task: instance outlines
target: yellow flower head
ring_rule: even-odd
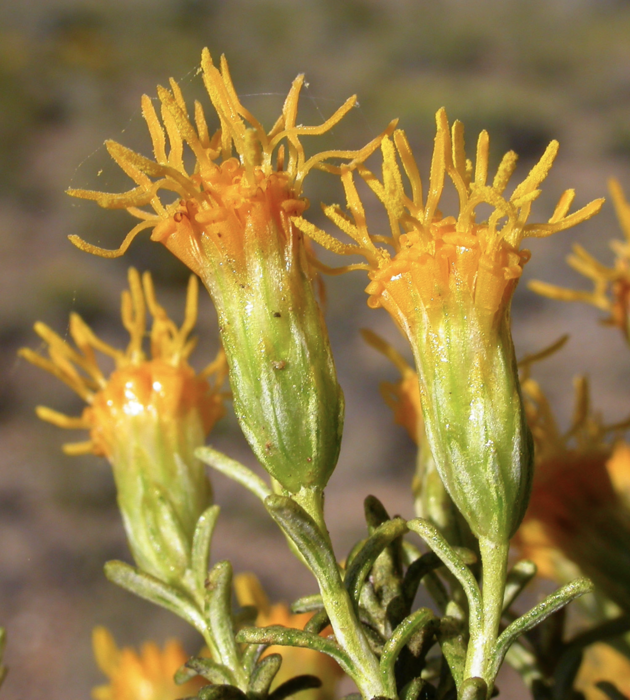
[[[305,77],[296,77],[279,118],[268,133],[239,101],[224,57],[216,68],[207,49],[202,52],[201,72],[220,127],[211,135],[201,105],[196,103],[192,122],[178,85],[172,80],[169,89],[158,87],[161,122],[149,97],[143,97],[143,114],[153,141],[154,161],[113,142],[107,142],[108,152],[137,186],[122,195],[71,189],[71,195],[94,200],[106,208],[124,208],[140,220],[116,251],[105,251],[71,236],[80,249],[108,257],[122,255],[138,232],[150,227],[153,240],[160,241],[202,279],[216,306],[223,344],[228,360],[235,411],[243,431],[261,464],[282,486],[294,493],[305,487],[324,487],[337,462],[343,418],[343,397],[337,380],[324,322],[313,290],[313,275],[302,236],[291,220],[308,206],[301,190],[305,176],[314,168],[339,172],[328,160],[341,157],[351,169],[378,148],[382,135],[358,151],[325,151],[307,158],[300,138],[329,132],[357,102],[352,96],[321,126],[296,125],[299,96]],[[187,169],[183,158],[185,144],[195,157],[192,171]],[[169,203],[159,197],[161,189],[176,200]]]
[[[195,695],[203,684],[202,679],[194,679],[183,685],[176,685],[173,679],[175,673],[189,658],[179,642],[175,640],[168,640],[162,650],[153,642],[144,643],[139,653],[132,648],[118,648],[110,632],[105,627],[96,627],[93,632],[93,650],[99,668],[109,678],[109,684],[95,687],[92,693],[93,700],[174,700],[191,695]]]
[[[562,195],[548,223],[527,224],[532,203],[540,194],[539,186],[548,174],[558,150],[558,142],[552,141],[538,163],[507,199],[505,190],[516,166],[517,155],[510,151],[503,157],[492,183],[488,184],[489,136],[484,130],[479,137],[475,164],[465,158],[463,125],[457,120],[450,129],[445,111],[441,109],[436,115],[437,127],[428,191],[425,200],[421,179],[404,132],[400,130],[382,141],[383,161],[383,182],[361,165],[356,169],[387,209],[391,231],[389,236],[369,234],[364,210],[350,171],[345,169],[342,176],[350,217],[335,205],[324,208],[325,214],[357,244],[343,244],[306,221],[298,221],[298,226],[314,240],[330,250],[345,255],[363,255],[368,263],[351,265],[347,269],[367,269],[372,282],[367,287],[370,307],[384,306],[405,330],[413,321],[419,301],[430,318],[440,313],[452,296],[467,296],[480,316],[492,318],[507,307],[530,252],[518,250],[522,239],[528,237],[545,237],[588,219],[599,211],[604,200],[596,200],[569,216],[568,212],[575,193],[569,189]],[[438,208],[447,176],[455,188],[459,201],[459,215],[444,217]],[[476,208],[488,204],[493,211],[485,222],[476,222]],[[405,193],[396,153],[411,184],[411,194]],[[382,245],[392,247],[393,254]]]
[[[331,158],[342,158],[359,163],[378,147],[380,137],[357,151],[325,151],[307,158],[299,137],[324,134],[337,124],[356,104],[356,96],[352,96],[321,126],[302,126],[296,124],[299,95],[304,83],[303,74],[296,78],[285,101],[282,114],[268,133],[241,103],[236,94],[225,57],[221,58],[220,71],[213,63],[208,49],[203,49],[201,64],[203,80],[221,127],[211,134],[201,103],[195,102],[192,122],[179,86],[171,78],[170,89],[158,86],[162,124],[149,96],[142,97],[142,112],[152,138],[155,161],[144,157],[113,141],[105,142],[111,156],[137,186],[122,195],[75,189],[68,191],[73,196],[94,200],[104,208],[124,208],[142,221],[128,235],[116,251],[103,250],[70,235],[71,240],[81,249],[106,257],[116,257],[124,253],[135,236],[144,229],[153,229],[151,238],[164,244],[193,271],[203,278],[209,259],[242,273],[252,252],[280,247],[299,248],[290,217],[303,212],[309,203],[301,196],[304,177],[312,168],[335,169],[325,161]],[[190,147],[196,164],[190,173],[184,163],[184,144]],[[176,201],[169,203],[161,202],[159,190],[175,193]]]
[[[72,418],[40,406],[36,412],[43,419],[63,428],[86,429],[91,433],[89,441],[65,445],[65,451],[71,454],[90,452],[106,456],[113,467],[119,505],[133,557],[141,569],[177,586],[183,573],[188,568],[194,530],[199,517],[211,503],[212,490],[203,465],[194,454],[216,422],[224,413],[222,385],[227,369],[223,352],[199,375],[187,363],[196,341],[190,337],[197,315],[197,280],[192,276],[188,289],[185,319],[180,329],[156,301],[150,275],[146,272],[141,282],[138,272],[132,269],[128,272],[130,289],[122,295],[122,320],[131,337],[127,350],[118,350],[98,339],[77,314],[71,315],[70,330],[76,349],[43,324],[36,324],[36,330],[48,345],[49,359],[25,348],[20,354],[32,363],[47,370],[71,387],[88,403],[81,417]],[[112,358],[116,368],[108,379],[95,359],[97,351]],[[150,354],[144,350],[147,306],[154,319],[150,332]]]
[[[147,414],[157,416],[163,423],[172,423],[196,411],[206,435],[223,415],[225,394],[219,391],[228,370],[221,351],[215,361],[197,375],[188,363],[188,358],[196,344],[196,339],[189,337],[196,321],[198,292],[196,278],[191,277],[188,289],[184,324],[179,329],[156,300],[151,275],[147,271],[141,280],[139,273],[132,267],[129,271],[129,289],[122,294],[122,321],[130,336],[130,342],[125,350],[119,350],[99,339],[78,315],[73,313],[70,318],[70,334],[75,344],[74,348],[46,325],[38,322],[34,329],[48,345],[48,359],[29,349],[22,349],[19,354],[32,363],[48,371],[69,386],[88,404],[81,417],[73,418],[44,407],[37,407],[37,414],[42,419],[64,428],[90,430],[90,441],[64,445],[64,451],[70,454],[92,453],[111,457],[120,426],[131,417]],[[104,375],[97,362],[96,351],[114,359],[115,369],[109,378]],[[150,354],[144,350],[147,306],[153,318],[150,334]]]
[[[580,291],[563,288],[540,281],[531,281],[529,287],[534,291],[549,298],[567,301],[581,301],[608,312],[610,316],[603,322],[619,327],[626,337],[630,340],[630,204],[625,198],[619,182],[613,178],[609,182],[609,188],[620,225],[625,236],[625,241],[614,240],[609,243],[616,256],[614,266],[609,268],[595,259],[581,245],[574,245],[573,254],[568,256],[567,261],[572,268],[592,281],[593,291]]]
[[[281,647],[273,646],[266,649],[265,654],[280,653],[283,659],[281,668],[274,680],[272,689],[295,676],[305,674],[316,675],[322,682],[322,687],[300,693],[304,700],[332,700],[335,696],[335,689],[343,673],[338,665],[330,657],[310,649],[295,647]],[[284,603],[271,604],[257,577],[249,572],[235,576],[234,583],[239,606],[255,606],[258,612],[255,624],[259,627],[278,625],[302,630],[311,617],[312,613],[293,614]]]
[[[536,470],[530,503],[523,525],[517,535],[517,542],[527,556],[536,562],[544,576],[562,580],[567,569],[563,555],[594,580],[600,591],[627,610],[630,605],[630,512],[615,487],[610,466],[615,465],[615,482],[630,481],[630,461],[626,457],[629,448],[623,443],[609,444],[605,437],[628,427],[628,422],[605,427],[591,408],[588,383],[582,376],[576,379],[576,406],[571,427],[564,433],[560,431],[544,393],[533,379],[526,377],[522,384],[529,424],[536,444]]]
[[[367,260],[341,269],[365,269],[371,281],[367,288],[369,306],[385,308],[408,337],[416,360],[425,430],[438,471],[450,495],[477,537],[505,543],[514,533],[524,513],[531,483],[532,455],[519,392],[509,322],[510,299],[530,253],[519,249],[523,237],[547,236],[589,218],[601,208],[601,199],[572,214],[567,214],[574,197],[572,189],[564,193],[548,223],[527,224],[532,202],[540,195],[539,185],[549,172],[559,146],[552,141],[536,166],[507,198],[504,193],[516,165],[516,154],[510,152],[503,157],[493,181],[488,183],[489,136],[484,130],[479,137],[475,165],[466,159],[462,124],[456,121],[451,128],[443,108],[437,114],[437,128],[428,191],[425,199],[420,175],[403,131],[382,139],[383,173],[382,182],[360,164],[356,171],[383,204],[388,215],[390,235],[370,233],[352,172],[341,167],[349,215],[336,206],[324,207],[326,215],[355,243],[343,243],[300,218],[295,223],[313,240],[341,255],[361,255]],[[458,216],[443,216],[438,208],[448,176],[460,201]],[[481,205],[492,209],[487,221],[477,222],[476,211]],[[409,194],[405,191],[399,160],[412,188]]]

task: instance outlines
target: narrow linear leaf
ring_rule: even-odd
[[[197,700],[247,700],[247,696],[236,686],[223,684],[225,685],[211,685],[205,686],[198,691]]]
[[[320,594],[315,594],[313,595],[305,596],[295,601],[291,606],[291,612],[295,614],[310,612],[316,612],[324,608],[324,606],[322,598]]]
[[[114,560],[106,563],[104,569],[105,574],[108,580],[137,595],[180,616],[202,634],[206,631],[207,627],[202,615],[193,602],[182,592],[150,575],[139,570],[121,561]]]
[[[495,658],[493,666],[495,676],[508,649],[517,638],[534,627],[555,612],[577,598],[593,590],[593,583],[588,579],[583,577],[575,580],[546,597],[543,601],[508,626],[500,636],[495,646]]]
[[[206,616],[222,662],[231,669],[234,674],[239,687],[246,687],[246,680],[242,670],[237,646],[235,641],[232,614],[232,568],[229,561],[221,561],[216,564],[209,573],[206,585]]]
[[[308,675],[304,674],[293,678],[283,683],[269,695],[269,700],[283,700],[305,690],[320,688],[323,682],[317,677],[313,675]]]
[[[459,689],[463,680],[467,649],[461,622],[450,617],[445,617],[440,620],[440,624],[437,635],[441,650],[450,670],[456,686]]]
[[[199,447],[195,452],[195,456],[203,462],[214,468],[245,487],[263,502],[272,492],[268,485],[252,471],[244,465],[222,453],[210,447]]]
[[[246,646],[245,650],[242,653],[242,666],[250,676],[255,666],[258,662],[262,654],[267,648],[269,644],[260,644],[258,645],[252,644]]]
[[[457,579],[464,590],[469,604],[471,635],[476,635],[482,624],[483,615],[481,595],[478,584],[473,575],[457,552],[451,547],[439,531],[427,521],[421,518],[417,518],[407,523],[408,528],[418,534],[426,543],[442,560],[447,568]]]
[[[364,501],[364,512],[370,535],[379,527],[391,519],[387,511],[379,499],[372,495],[368,495]]]
[[[180,684],[185,683],[193,677],[199,675],[214,684],[220,685],[221,684],[233,685],[235,682],[234,676],[228,668],[208,658],[202,657],[193,657],[187,661],[181,669],[179,669],[175,676],[175,683]]]
[[[331,575],[338,576],[338,567],[334,555],[316,523],[306,512],[302,507],[290,498],[278,495],[272,495],[265,499],[265,506],[272,517],[293,542],[301,554],[317,580],[321,586],[325,586]]]
[[[384,646],[380,662],[381,675],[385,683],[388,685],[393,682],[395,689],[394,666],[396,661],[402,650],[416,631],[423,627],[435,618],[433,612],[427,608],[421,608],[410,615],[400,623]]]
[[[194,576],[195,584],[199,593],[203,593],[205,580],[207,575],[211,543],[212,538],[220,510],[219,506],[213,505],[204,511],[197,522],[193,537],[191,556],[191,566]]]
[[[310,618],[304,627],[304,630],[310,633],[319,635],[330,623],[328,614],[326,610],[321,610]]]
[[[264,698],[268,695],[270,687],[282,664],[282,656],[279,654],[270,654],[261,660],[254,668],[250,678],[247,694],[250,699],[255,698]]]
[[[237,633],[236,640],[241,643],[254,644],[263,644],[309,648],[326,654],[332,657],[346,673],[353,673],[354,669],[348,655],[334,641],[300,630],[292,629],[277,625],[266,627],[252,627],[244,628]]]
[[[419,677],[417,677],[405,685],[400,694],[400,700],[418,700],[421,692],[427,684],[427,681]]]
[[[366,541],[364,545],[354,558],[345,575],[344,584],[354,602],[358,603],[360,592],[366,578],[380,554],[391,542],[405,534],[408,530],[406,522],[401,518],[386,521],[380,525]]]
[[[535,563],[529,560],[522,560],[517,562],[507,575],[504,597],[503,606],[504,611],[509,609],[524,589],[536,574],[537,570]]]

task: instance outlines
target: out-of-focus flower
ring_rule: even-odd
[[[618,180],[610,179],[609,188],[620,225],[625,237],[625,241],[613,240],[609,244],[616,256],[614,266],[610,268],[599,262],[580,245],[574,245],[573,254],[568,256],[567,261],[570,266],[593,282],[593,291],[581,291],[568,289],[539,281],[530,281],[529,286],[533,291],[553,299],[585,302],[610,313],[609,317],[605,319],[604,323],[618,327],[630,342],[630,204],[625,198]]]
[[[302,231],[319,244],[343,255],[363,255],[367,261],[343,269],[366,269],[371,281],[367,288],[370,307],[385,307],[411,342],[416,364],[426,433],[439,472],[453,500],[466,517],[476,536],[504,544],[518,527],[526,507],[532,476],[532,453],[520,395],[510,328],[510,300],[530,252],[518,249],[523,238],[548,236],[592,217],[601,207],[602,199],[568,215],[575,192],[565,191],[548,223],[527,224],[532,203],[540,193],[538,187],[551,168],[559,145],[553,141],[524,181],[506,198],[503,193],[516,166],[516,153],[506,153],[491,184],[487,184],[489,139],[485,130],[479,137],[475,167],[465,156],[462,124],[455,121],[451,131],[444,109],[437,113],[437,128],[428,193],[425,201],[420,176],[403,131],[383,140],[383,182],[361,165],[356,170],[385,206],[391,229],[391,236],[369,233],[365,213],[350,170],[341,168],[350,217],[337,206],[325,207],[325,213],[355,244],[342,243],[304,220],[295,220]],[[459,216],[443,216],[438,207],[447,175],[459,197]],[[482,204],[493,208],[487,221],[477,223],[474,212]],[[398,157],[411,184],[411,195],[405,194]]]
[[[332,700],[335,696],[335,689],[343,673],[339,666],[330,657],[310,649],[295,647],[282,647],[272,646],[267,649],[265,654],[280,653],[283,659],[281,667],[272,685],[272,689],[295,676],[305,674],[315,675],[323,682],[320,688],[301,692],[299,696],[305,700]],[[255,624],[259,627],[278,625],[301,630],[313,615],[309,613],[293,614],[284,603],[271,604],[258,579],[254,574],[246,573],[235,576],[234,583],[238,601],[241,606],[255,606],[258,612]]]
[[[139,653],[132,648],[118,648],[110,632],[105,627],[96,627],[93,632],[93,650],[99,668],[109,678],[109,683],[92,689],[93,700],[175,700],[186,696],[195,695],[203,684],[202,679],[194,679],[183,685],[176,685],[173,679],[175,672],[189,659],[179,642],[175,640],[167,641],[162,650],[153,642],[147,642],[143,644]]]
[[[536,443],[536,473],[529,508],[516,540],[525,555],[537,564],[542,575],[562,582],[573,572],[566,558],[596,583],[597,589],[626,611],[630,611],[630,511],[616,490],[610,474],[616,472],[615,481],[622,481],[621,471],[630,472],[630,461],[622,457],[628,454],[628,446],[621,442],[612,447],[605,439],[607,435],[618,431],[627,424],[606,427],[591,409],[588,384],[584,378],[576,378],[576,407],[572,425],[565,434],[560,431],[544,393],[533,379],[526,377],[522,383],[529,423]],[[630,479],[626,472],[622,480]],[[612,463],[615,470],[608,471]]]
[[[194,450],[204,444],[206,436],[224,412],[225,393],[221,389],[227,370],[223,352],[198,375],[187,362],[197,340],[189,337],[196,321],[197,309],[197,281],[192,276],[188,289],[185,320],[179,329],[156,300],[150,275],[145,273],[143,280],[133,267],[129,272],[129,290],[122,294],[122,320],[131,337],[126,350],[114,348],[99,339],[77,314],[70,317],[70,333],[76,349],[42,323],[36,324],[35,330],[48,345],[49,359],[27,348],[19,351],[23,357],[59,378],[88,403],[81,417],[73,418],[43,407],[36,409],[39,417],[60,427],[90,430],[90,440],[63,446],[69,455],[90,452],[106,456],[112,465],[117,488],[118,500],[132,552],[139,566],[147,572],[176,582],[186,565],[195,526],[202,512],[211,504],[212,492],[203,464],[194,457]],[[113,359],[116,367],[109,378],[103,374],[96,357],[97,351]],[[154,319],[150,332],[150,354],[144,348],[147,306]]]
[[[587,649],[575,683],[575,689],[585,694],[587,700],[602,700],[606,695],[595,684],[601,681],[612,682],[623,695],[630,696],[630,660],[605,643],[599,643],[591,646]]]
[[[122,255],[138,232],[152,228],[152,240],[161,242],[203,280],[217,308],[222,339],[227,356],[236,415],[261,464],[288,490],[295,493],[303,487],[323,487],[337,463],[343,417],[343,396],[337,381],[326,330],[313,290],[313,274],[301,235],[291,220],[308,206],[302,194],[303,180],[311,169],[338,170],[327,161],[334,157],[360,163],[379,146],[381,136],[357,151],[325,151],[307,158],[300,138],[327,132],[357,103],[353,96],[320,126],[296,125],[298,100],[305,76],[297,76],[286,99],[281,115],[269,133],[239,101],[224,57],[218,70],[205,48],[200,65],[204,83],[221,126],[211,135],[201,105],[196,101],[192,122],[178,84],[171,80],[170,89],[158,87],[162,124],[149,97],[143,96],[142,111],[153,141],[154,161],[113,142],[106,142],[110,155],[137,185],[122,195],[71,189],[71,195],[94,200],[105,208],[124,208],[140,220],[116,251],[106,251],[71,236],[73,242],[86,251],[109,257]],[[184,144],[191,149],[195,163],[191,173],[184,164]],[[164,203],[158,194],[161,189],[176,195],[175,201]]]

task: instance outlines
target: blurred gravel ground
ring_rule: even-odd
[[[433,137],[433,115],[440,105],[465,122],[471,151],[480,128],[489,128],[493,163],[510,147],[522,156],[521,178],[553,137],[561,140],[560,156],[534,211],[547,218],[563,189],[576,187],[576,207],[606,192],[606,178],[615,174],[630,194],[630,2],[618,0],[442,0],[221,0],[27,0],[0,5],[0,456],[0,622],[7,627],[9,676],[3,691],[5,698],[84,699],[100,679],[90,652],[90,630],[96,624],[108,624],[120,643],[136,644],[149,637],[183,636],[191,652],[199,642],[178,621],[106,583],[101,571],[104,560],[128,557],[107,464],[96,459],[65,458],[60,452],[61,431],[35,421],[32,407],[39,403],[77,414],[81,403],[52,378],[14,358],[20,345],[38,346],[31,324],[38,318],[64,334],[69,311],[78,311],[106,339],[123,344],[117,310],[128,264],[154,271],[161,300],[179,315],[187,272],[160,247],[138,238],[124,260],[106,261],[76,251],[65,239],[70,232],[107,247],[115,247],[130,227],[129,217],[63,196],[68,186],[118,190],[126,185],[100,145],[108,137],[149,152],[138,105],[142,91],[155,96],[156,86],[174,75],[189,100],[202,92],[195,72],[202,46],[227,54],[235,83],[246,105],[266,124],[273,123],[295,73],[308,74],[301,120],[316,124],[356,91],[362,104],[327,139],[330,146],[358,147],[377,134],[392,117],[399,116],[427,173]],[[393,369],[360,340],[357,329],[368,325],[404,348],[386,315],[368,311],[359,274],[329,280],[327,317],[347,402],[346,434],[339,467],[329,485],[328,520],[341,557],[362,533],[362,499],[376,492],[391,511],[412,516],[409,489],[414,455],[404,432],[395,427],[378,393],[378,381],[394,378]],[[537,299],[521,284],[514,303],[515,337],[519,356],[539,349],[569,331],[570,346],[536,370],[565,424],[570,412],[573,374],[586,371],[592,379],[594,399],[610,422],[626,416],[629,373],[627,350],[615,331],[598,326],[599,311]],[[285,550],[284,543],[252,498],[221,477],[213,479],[223,511],[213,557],[232,559],[237,571],[255,570],[274,598],[290,598],[313,590],[313,582]],[[573,241],[610,263],[609,238],[620,236],[610,205],[600,216],[577,230],[531,244],[534,255],[524,277],[585,286],[562,262]],[[230,416],[211,438],[214,445],[251,464],[252,458]],[[217,349],[217,334],[210,302],[202,304],[198,366]],[[310,201],[339,201],[342,195],[332,177],[313,177]],[[508,678],[500,687],[517,698],[518,682]]]

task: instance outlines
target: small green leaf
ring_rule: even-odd
[[[387,511],[379,499],[372,495],[368,495],[364,501],[364,511],[366,520],[370,534],[371,534],[379,527],[390,519],[390,517]]]
[[[114,560],[106,563],[104,569],[106,577],[112,582],[133,593],[157,605],[165,608],[181,617],[203,634],[207,628],[204,618],[193,602],[185,593],[123,562]]]
[[[198,592],[203,593],[205,580],[208,572],[208,564],[212,537],[216,524],[220,510],[219,506],[213,505],[204,511],[197,522],[193,538],[191,557],[191,568],[193,572],[195,584]]]
[[[246,687],[246,680],[241,665],[237,646],[235,641],[232,614],[232,568],[229,561],[221,561],[216,564],[209,573],[206,585],[206,616],[222,662],[231,669],[234,674],[239,687]]]
[[[239,688],[232,685],[207,685],[200,689],[197,696],[198,700],[247,700],[247,696]]]
[[[470,630],[471,636],[477,635],[480,630],[483,617],[481,593],[477,582],[461,557],[448,543],[435,526],[421,518],[417,518],[407,523],[409,530],[415,531],[439,557],[447,568],[457,579],[462,586],[469,604]]]
[[[230,670],[221,664],[215,662],[209,658],[201,657],[191,657],[183,667],[178,670],[175,676],[175,682],[181,685],[197,675],[201,676],[212,683],[217,685],[224,684],[233,685],[235,681],[234,677]]]
[[[254,644],[263,644],[302,647],[313,649],[331,656],[341,667],[345,672],[350,674],[354,672],[350,658],[334,641],[300,630],[288,628],[278,625],[260,628],[254,627],[244,628],[237,633],[236,640],[241,643]]]
[[[521,560],[516,563],[507,576],[504,595],[503,610],[508,610],[530,581],[535,577],[537,570],[535,563],[529,560]]]
[[[420,677],[417,677],[405,685],[400,693],[400,700],[418,700],[421,692],[428,683]]]
[[[463,680],[467,648],[464,636],[464,631],[460,622],[450,617],[445,617],[440,620],[440,624],[437,635],[441,650],[450,670],[456,686],[459,689]]]
[[[328,614],[325,610],[321,610],[310,618],[304,627],[304,630],[310,633],[319,635],[330,623]]]
[[[491,672],[496,676],[507,651],[513,642],[521,635],[530,630],[549,616],[575,599],[593,590],[593,584],[588,578],[578,578],[545,598],[544,600],[522,616],[510,624],[498,638],[495,649],[495,657]]]
[[[244,465],[211,447],[207,446],[198,448],[195,452],[195,456],[203,462],[211,466],[246,488],[264,503],[265,499],[273,493],[268,485],[252,471]]]
[[[250,700],[254,700],[267,697],[270,687],[282,664],[282,656],[279,654],[270,654],[261,660],[254,668],[250,678],[247,694]]]
[[[327,585],[331,576],[338,578],[338,568],[337,563],[328,543],[313,519],[302,507],[289,497],[273,495],[265,499],[265,506],[272,517],[293,542],[321,586]]]
[[[269,696],[269,700],[283,700],[305,690],[320,688],[323,682],[316,676],[304,674],[293,678],[283,683],[274,690]]]
[[[269,644],[260,644],[258,645],[252,644],[246,646],[241,656],[242,662],[242,666],[250,676],[255,666],[258,662],[262,654],[267,648]]]
[[[395,691],[394,666],[396,661],[402,650],[416,632],[430,622],[435,617],[432,611],[426,608],[421,608],[410,615],[401,622],[387,641],[383,648],[380,662],[381,676],[388,687],[392,685]]]
[[[315,595],[304,596],[295,601],[291,606],[291,612],[295,614],[310,612],[318,612],[324,607],[322,598],[320,594],[313,594]]]
[[[374,563],[383,550],[393,541],[407,532],[406,522],[400,518],[387,521],[380,525],[366,541],[364,545],[354,558],[352,563],[346,572],[344,582],[347,589],[354,602],[358,603],[362,586]]]

